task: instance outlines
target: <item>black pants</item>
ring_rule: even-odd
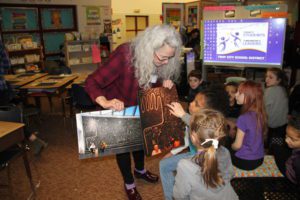
[[[233,154],[231,154],[232,161],[233,165],[240,169],[245,170],[253,170],[260,166],[263,162],[264,158],[263,158],[256,160],[245,160],[237,157]]]
[[[129,151],[128,153],[116,154],[117,163],[123,177],[124,181],[126,184],[130,184],[134,183],[134,180],[131,168],[131,159]],[[133,160],[134,158],[135,168],[138,170],[143,170],[144,168],[144,151],[142,150],[138,151],[136,151],[132,152]]]
[[[287,160],[291,155],[292,153],[292,149],[290,149],[287,145],[283,145],[273,144],[272,147],[273,152],[276,164],[281,173],[285,176],[286,172],[286,166],[285,164]]]

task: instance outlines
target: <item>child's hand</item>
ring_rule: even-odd
[[[182,118],[185,114],[186,113],[180,103],[176,102],[172,102],[171,104],[167,104],[167,105],[170,109],[171,114],[172,114],[177,117]]]
[[[164,80],[163,83],[163,87],[166,88],[171,89],[172,88],[174,84],[173,81],[169,80]]]

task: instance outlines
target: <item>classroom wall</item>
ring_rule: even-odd
[[[278,0],[280,1],[272,0],[267,1],[261,0],[248,0],[247,3],[248,5],[255,4],[261,4],[259,3],[266,4],[287,4],[288,6],[288,24],[293,27],[294,27],[298,19],[299,14],[298,10],[299,4],[299,0]]]
[[[119,33],[118,37],[114,37],[113,42],[114,40],[113,47],[115,49],[118,45],[123,43],[127,41],[126,34],[125,29],[126,31],[126,25],[125,23],[126,19],[126,15],[144,16],[148,16],[149,24],[147,25],[151,26],[162,23],[161,19],[162,11],[162,3],[183,3],[193,2],[197,0],[137,0],[126,0],[126,3],[124,3],[124,0],[112,0],[112,20],[120,20],[121,22],[122,23],[117,25],[117,28],[119,28],[121,32]]]
[[[77,14],[78,28],[80,32],[88,31],[95,32],[102,32],[103,30],[103,22],[101,25],[93,26],[87,26],[86,23],[86,9],[85,11],[86,6],[99,6],[100,8],[101,19],[111,19],[111,12],[109,15],[105,15],[103,11],[104,7],[111,8],[111,0],[62,0],[11,0],[0,0],[0,3],[24,4],[42,4],[53,5],[51,4],[58,5],[77,5]]]

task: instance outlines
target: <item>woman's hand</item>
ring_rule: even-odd
[[[164,80],[163,83],[163,87],[170,89],[173,87],[174,83],[172,80]]]
[[[120,111],[124,109],[124,103],[121,101],[117,99],[107,100],[104,96],[100,96],[96,98],[96,102],[102,107],[106,109],[111,109],[116,111]]]
[[[172,114],[177,117],[182,118],[186,113],[180,103],[176,102],[172,102],[171,104],[167,104],[167,105],[170,109],[171,114]]]

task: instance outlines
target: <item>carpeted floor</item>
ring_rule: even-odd
[[[122,178],[117,166],[116,161],[114,156],[106,157],[97,159],[79,160],[77,146],[77,135],[75,129],[75,121],[72,129],[72,118],[67,118],[65,121],[62,116],[57,113],[54,115],[42,115],[41,123],[38,126],[40,133],[39,137],[47,141],[49,145],[42,153],[41,157],[37,159],[32,155],[32,149],[29,154],[34,181],[36,185],[40,181],[39,187],[37,189],[37,195],[36,199],[43,200],[72,200],[122,200],[126,199],[126,195],[124,191]],[[11,163],[11,168],[13,187],[13,192],[15,199],[19,200],[28,199],[31,192],[24,168],[22,158],[18,158]],[[153,184],[147,183],[141,180],[137,180],[136,185],[144,200],[163,199],[163,195],[161,183]],[[157,157],[146,158],[146,168],[157,174],[159,173],[158,163],[162,156]],[[0,200],[8,199],[8,191],[0,188]],[[2,183],[6,178],[5,169],[0,172],[0,182]],[[37,169],[35,169],[33,164],[35,164]]]

